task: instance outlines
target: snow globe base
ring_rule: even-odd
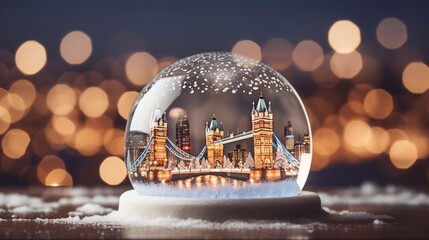
[[[291,197],[275,198],[190,198],[164,197],[160,197],[139,195],[135,190],[130,190],[123,193],[120,198],[118,211],[122,214],[132,217],[152,218],[167,217],[182,219],[186,219],[191,218],[212,221],[224,221],[234,219],[239,219],[243,220],[250,219],[262,220],[287,219],[321,214],[321,201],[319,197],[316,193],[307,191],[302,191],[299,195]]]

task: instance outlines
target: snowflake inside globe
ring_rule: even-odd
[[[199,198],[265,198],[295,196],[301,192],[309,173],[311,163],[312,149],[311,131],[307,115],[301,100],[295,90],[286,79],[273,69],[252,59],[230,53],[204,53],[180,60],[168,66],[158,73],[144,88],[135,101],[130,113],[126,131],[126,153],[125,157],[130,180],[137,192],[142,195]]]

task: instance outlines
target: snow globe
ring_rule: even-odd
[[[310,125],[303,103],[295,90],[285,78],[267,65],[247,57],[226,52],[213,52],[200,54],[182,59],[162,69],[142,90],[131,108],[126,129],[125,142],[125,159],[129,177],[134,189],[123,194],[120,200],[119,210],[128,214],[138,214],[150,217],[169,216],[183,218],[221,219],[254,218],[282,218],[286,216],[299,215],[320,210],[320,199],[313,193],[302,191],[309,173],[312,157],[312,142]],[[259,209],[250,215],[249,209]]]

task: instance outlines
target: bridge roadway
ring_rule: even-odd
[[[171,172],[172,176],[172,180],[188,179],[192,177],[196,177],[206,175],[214,175],[218,176],[227,177],[234,179],[245,181],[249,180],[250,176],[250,169],[204,169],[198,170],[200,169],[193,169],[189,170],[185,169],[187,170],[172,170]]]
[[[227,144],[229,143],[238,141],[248,139],[253,137],[253,133],[252,130],[248,130],[250,131],[245,131],[241,133],[230,136],[220,139],[216,141],[214,141],[215,144],[219,144],[219,143],[223,144]]]

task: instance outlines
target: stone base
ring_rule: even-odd
[[[316,193],[304,191],[297,196],[281,198],[265,198],[251,199],[247,198],[241,199],[184,198],[162,197],[146,196],[140,195],[133,189],[122,194],[120,198],[118,211],[123,214],[150,218],[165,217],[169,217],[183,219],[192,218],[213,221],[223,221],[231,219],[287,219],[321,214],[321,201],[319,197]]]

